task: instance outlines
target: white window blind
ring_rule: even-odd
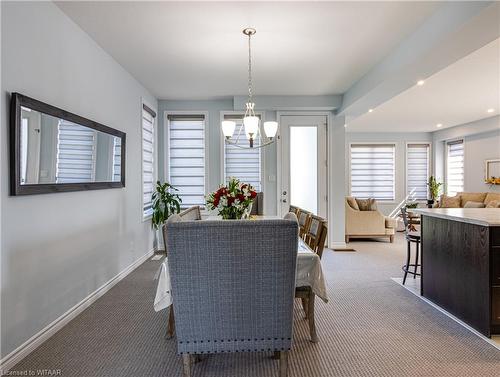
[[[143,191],[143,218],[146,218],[152,214],[152,195],[155,182],[154,156],[155,148],[154,122],[156,114],[146,106],[143,106],[142,117],[142,169]]]
[[[426,200],[428,189],[427,184],[430,173],[430,144],[407,144],[406,163],[406,182],[407,198],[410,200]]]
[[[358,198],[373,198],[380,201],[391,201],[395,199],[395,144],[352,144],[350,150],[350,181],[351,195]]]
[[[447,195],[454,196],[458,192],[464,191],[464,147],[463,140],[456,141],[447,143],[447,154],[446,183]]]
[[[205,121],[203,116],[191,115],[187,116],[183,115],[169,115],[168,130],[169,180],[171,184],[179,190],[178,193],[182,201],[181,207],[186,208],[194,205],[205,206]]]
[[[243,120],[242,122],[243,115],[239,116],[233,115],[226,115],[223,119],[234,121],[236,124],[233,140],[236,141],[237,136],[240,135],[236,146],[231,144],[225,143],[224,164],[224,176],[226,183],[232,177],[236,178],[245,183],[251,184],[257,192],[261,192],[261,149],[259,148],[260,138],[254,139],[254,146],[258,148],[244,149],[237,147],[248,147],[249,143],[244,131]]]
[[[117,137],[114,137],[113,146],[113,181],[116,182],[120,182],[121,180],[121,138]]]
[[[60,120],[58,125],[57,144],[56,171],[56,183],[72,183],[93,182],[95,178],[95,165],[96,131],[90,128],[75,124],[64,120]]]

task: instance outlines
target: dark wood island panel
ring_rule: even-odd
[[[500,333],[500,227],[480,225],[468,222],[430,216],[422,213],[422,295],[446,310],[488,337],[492,334]]]

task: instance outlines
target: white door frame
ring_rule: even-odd
[[[330,195],[330,184],[329,180],[330,158],[331,149],[328,141],[331,130],[329,130],[331,123],[331,117],[332,113],[329,111],[277,111],[277,119],[280,125],[282,124],[282,116],[325,116],[327,124],[326,126],[327,138],[326,148],[327,156],[327,175],[326,180],[327,188],[326,186],[327,198],[327,222],[331,217],[331,201],[329,197]],[[277,202],[277,216],[281,215],[281,204],[282,181],[281,177],[282,169],[282,154],[281,127],[279,127],[278,134],[276,139],[277,167],[277,194],[276,198]]]

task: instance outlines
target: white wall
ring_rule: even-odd
[[[433,133],[433,141],[436,146],[435,151],[435,167],[438,179],[444,182],[445,170],[445,150],[444,145],[447,140],[464,139],[464,154],[465,158],[464,175],[464,191],[473,192],[500,191],[500,186],[495,186],[484,184],[484,160],[496,158],[500,158],[500,116],[491,117],[438,131]]]
[[[142,222],[141,183],[141,97],[156,108],[156,99],[51,2],[1,2],[2,27],[1,140],[1,287],[1,357],[5,356],[150,250],[153,239],[150,224]],[[127,136],[126,171],[126,188],[118,189],[10,197],[8,191],[8,158],[7,137],[9,92],[19,92],[125,132]]]
[[[346,193],[349,193],[349,158],[350,149],[349,147],[350,143],[363,142],[379,142],[396,144],[395,159],[395,201],[386,203],[378,202],[378,207],[383,213],[387,215],[406,199],[406,144],[414,142],[427,142],[432,143],[432,133],[380,133],[346,132]]]

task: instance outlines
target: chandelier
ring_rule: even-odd
[[[242,149],[259,148],[266,146],[273,143],[278,129],[278,122],[274,121],[268,121],[263,123],[265,136],[262,134],[260,124],[260,119],[255,113],[255,103],[253,102],[252,79],[251,37],[256,33],[256,30],[252,28],[247,28],[242,31],[248,38],[248,99],[246,103],[246,108],[243,119],[244,132],[249,142],[249,146],[247,147],[240,145],[239,142],[243,128],[240,128],[238,133],[233,139],[233,135],[237,124],[234,121],[226,120],[221,123],[223,133],[225,137],[225,142]],[[254,141],[258,139],[260,142],[256,145],[254,145]]]

